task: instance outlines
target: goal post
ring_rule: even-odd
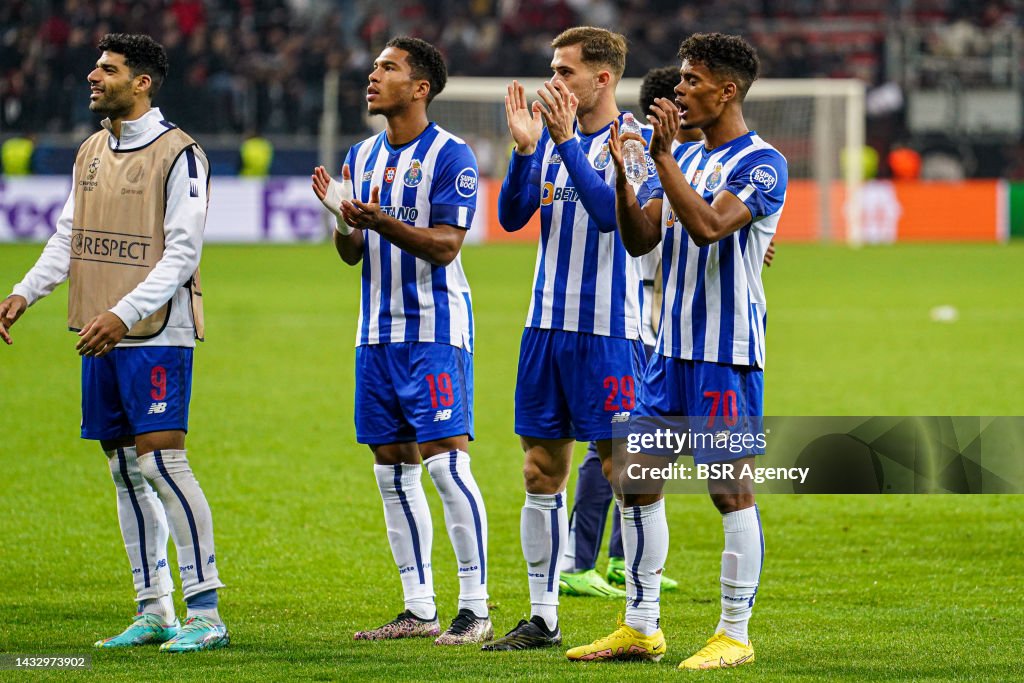
[[[860,201],[863,173],[860,155],[865,143],[864,83],[855,79],[760,79],[752,85],[743,107],[747,125],[786,156],[790,172],[790,186],[782,226],[787,238],[845,242],[855,246],[861,242],[861,214]],[[511,144],[505,119],[504,97],[511,78],[452,77],[430,107],[430,117],[455,134],[466,138],[476,148],[482,172],[498,176],[503,175]],[[617,100],[621,109],[638,112],[641,79],[622,79],[617,89]],[[545,79],[518,79],[532,101]]]

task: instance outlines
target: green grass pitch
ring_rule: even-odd
[[[329,245],[286,247],[207,247],[203,264],[209,340],[197,350],[189,445],[191,460],[214,510],[223,589],[221,607],[234,641],[226,651],[170,657],[151,648],[94,653],[92,672],[0,673],[0,680],[432,680],[681,680],[675,665],[702,644],[717,621],[721,523],[708,499],[676,495],[667,502],[673,541],[666,569],[682,586],[662,599],[668,654],[660,664],[569,664],[560,650],[494,655],[471,648],[437,650],[428,642],[354,643],[351,632],[386,621],[401,610],[400,584],[388,548],[368,450],[355,444],[352,421],[354,341],[359,272],[342,265]],[[1020,680],[1023,676],[1019,635],[1024,613],[1021,498],[1011,496],[761,497],[768,553],[751,631],[758,662],[741,670],[695,675],[702,680]],[[1020,415],[1024,406],[1024,307],[1019,284],[1024,245],[901,246],[863,249],[783,244],[765,279],[771,307],[765,411],[777,415]],[[114,491],[99,447],[78,439],[79,374],[73,336],[64,330],[65,289],[35,306],[14,329],[15,346],[0,350],[0,653],[88,653],[94,640],[121,630],[133,613],[131,579],[116,523]],[[489,576],[496,629],[502,633],[528,613],[528,591],[520,548],[521,452],[513,430],[513,393],[517,354],[536,249],[530,246],[467,247],[462,257],[473,289],[477,331],[474,469],[488,507],[490,526]],[[621,602],[563,598],[561,612],[566,647],[587,642],[614,629]],[[434,520],[434,572],[441,619],[454,617],[457,593],[455,565],[436,492],[426,483]],[[0,286],[9,287],[36,260],[40,245],[1,246]],[[960,320],[945,324],[929,320],[930,308],[955,305]]]

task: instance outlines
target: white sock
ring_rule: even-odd
[[[173,582],[169,571],[167,557],[168,531],[164,508],[152,487],[146,481],[139,467],[136,450],[133,446],[106,451],[109,466],[116,490],[119,525],[132,571],[137,602],[143,603],[143,611],[160,615],[169,623],[174,621],[174,610],[170,595],[173,590]]]
[[[757,505],[722,515],[725,539],[721,568],[721,615],[717,630],[725,630],[726,635],[742,643],[749,643],[748,625],[758,588],[761,569],[763,562],[763,535]]]
[[[559,622],[557,613],[559,585],[559,567],[561,555],[567,545],[568,521],[563,491],[555,494],[526,494],[526,500],[521,515],[521,543],[528,570],[528,577],[531,602],[531,616],[541,616],[548,628],[554,630]]]
[[[624,555],[627,597],[625,623],[645,635],[651,635],[660,628],[660,598],[661,576],[668,550],[669,534],[663,499],[645,506],[623,506],[621,524]]]
[[[432,539],[432,521],[421,481],[421,466],[410,464],[382,465],[374,464],[374,471],[382,498],[388,538],[394,559],[398,568],[403,588],[405,608],[421,619],[433,619],[436,615],[431,565]]]
[[[441,498],[448,532],[457,559],[460,590],[458,608],[471,610],[478,618],[488,617],[487,598],[487,515],[483,499],[471,471],[469,454],[463,451],[452,451],[446,454],[438,454],[426,460],[426,467]]]
[[[140,470],[156,491],[163,505],[176,548],[183,593],[186,600],[195,594],[225,586],[219,579],[215,556],[212,515],[205,496],[190,468],[185,449],[159,450],[140,455],[138,459]]]
[[[142,600],[140,614],[152,614],[161,619],[163,624],[168,625],[173,624],[176,620],[176,616],[173,602],[170,595],[166,595],[158,598],[150,598],[143,601]]]

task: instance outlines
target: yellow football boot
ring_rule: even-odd
[[[685,670],[700,670],[726,668],[731,668],[746,664],[753,663],[755,659],[754,651],[750,643],[744,644],[727,636],[724,630],[720,630],[711,638],[703,648],[680,664],[678,669]]]
[[[618,629],[609,635],[598,639],[591,644],[573,648],[567,651],[566,655],[569,660],[576,661],[626,660],[636,660],[659,661],[664,655],[667,649],[663,632],[660,628],[652,635],[646,636],[620,621]]]

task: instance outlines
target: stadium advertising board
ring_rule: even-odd
[[[872,181],[864,184],[862,199],[863,241],[867,243],[967,241],[1004,241],[1009,233],[1006,223],[1008,213],[1006,183],[999,180],[977,180],[956,183]],[[815,241],[821,239],[820,201],[817,182],[807,180],[791,180],[788,185],[786,205],[776,236],[779,241]],[[539,216],[535,215],[526,227],[516,233],[506,233],[499,226],[496,205],[485,207],[489,214],[487,240],[506,242],[537,242],[539,230]],[[845,187],[838,181],[833,187],[828,203],[831,211],[831,224],[838,227],[832,239],[845,241]],[[495,196],[500,188],[500,181],[488,181]],[[1024,224],[1024,208],[1018,211]]]
[[[319,241],[328,237],[327,214],[311,190],[309,177],[275,177],[263,179],[224,178],[214,176],[212,183],[210,203],[205,232],[205,241],[235,243],[266,242],[281,243]],[[49,238],[68,196],[70,186],[69,179],[63,176],[36,176],[38,177],[0,179],[0,242],[27,241],[42,241]],[[486,211],[479,211],[474,221],[474,228],[467,236],[466,242],[482,241]],[[480,207],[492,203],[485,188],[480,189]]]
[[[1024,233],[1024,189],[1000,180],[979,180],[956,183],[872,181],[864,185],[862,201],[864,242],[885,243],[900,241],[1004,241],[1011,234]],[[260,179],[214,177],[206,230],[206,241],[234,243],[319,241],[328,237],[324,211],[310,190],[309,178],[292,176]],[[47,240],[68,196],[69,179],[58,175],[0,179],[0,242]],[[794,180],[789,183],[786,210],[777,234],[780,241],[813,241],[819,239],[820,205],[815,182]],[[479,208],[466,242],[536,242],[540,219],[536,215],[523,230],[507,234],[498,224],[496,199],[501,182],[483,179],[479,185]],[[831,202],[832,224],[839,227],[835,240],[845,240],[843,184],[835,183]]]

